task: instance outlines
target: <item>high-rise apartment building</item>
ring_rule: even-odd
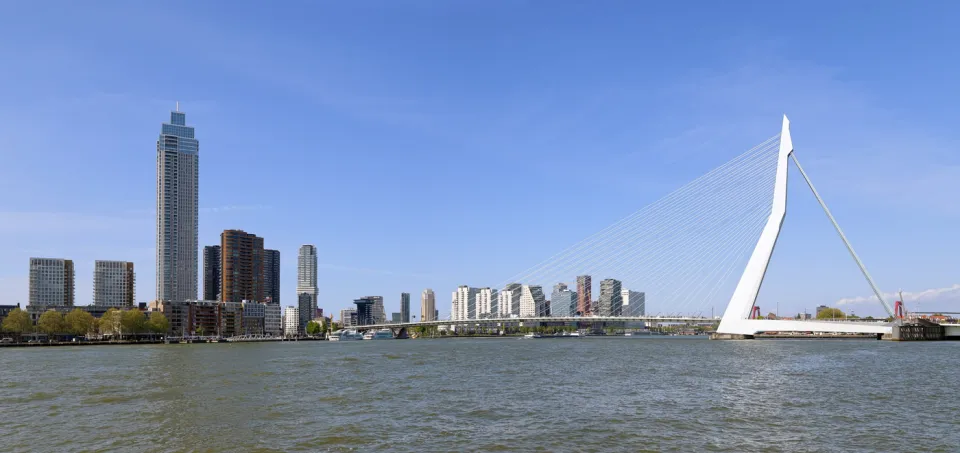
[[[422,291],[421,298],[421,321],[436,321],[435,296],[434,291],[428,288]]]
[[[621,289],[622,307],[622,316],[645,316],[645,293],[626,289]]]
[[[96,260],[94,268],[94,274],[93,305],[104,307],[131,308],[134,306],[135,290],[135,280],[134,263],[122,261],[106,261]]]
[[[221,280],[221,245],[205,246],[203,250],[203,266],[204,270],[203,277],[203,300],[215,301],[220,299],[222,281]]]
[[[305,332],[306,324],[311,320],[310,316],[314,313],[317,306],[317,296],[318,292],[317,283],[317,251],[314,245],[305,244],[300,247],[298,255],[298,276],[296,292],[300,311],[300,329]]]
[[[193,127],[185,126],[185,114],[178,110],[171,113],[170,123],[163,123],[157,144],[156,273],[156,300],[181,301],[196,299],[198,286],[198,229],[199,145]]]
[[[577,311],[577,292],[569,290],[566,284],[559,283],[554,286],[550,301],[551,317],[569,317],[574,316]]]
[[[401,301],[400,316],[401,322],[406,323],[410,323],[410,294],[405,292],[401,294]]]
[[[592,281],[590,275],[576,276],[578,301],[576,310],[578,315],[591,315],[592,293]]]
[[[375,324],[382,324],[387,322],[387,318],[384,305],[383,298],[382,296],[368,296],[367,298],[374,301],[373,312],[373,319]]]
[[[522,285],[519,303],[520,317],[527,317],[546,316],[547,305],[545,297],[541,286],[535,285]]]
[[[600,316],[621,316],[622,312],[622,285],[619,280],[611,279],[603,279],[600,285],[600,296],[596,314]]]
[[[477,319],[477,312],[476,299],[479,289],[465,285],[461,285],[452,294],[452,298],[451,315],[453,320]]]
[[[29,306],[73,306],[75,301],[75,275],[73,260],[49,258],[30,258],[29,291]]]
[[[241,302],[246,299],[261,303],[264,299],[263,238],[245,232],[241,230],[225,230],[221,235],[221,301],[228,302]]]
[[[486,287],[479,289],[476,295],[476,318],[480,319],[496,317],[499,303],[498,296],[499,298],[498,290]]]
[[[272,304],[280,305],[280,252],[277,250],[264,249],[264,262],[263,266],[264,272],[264,302],[268,302]]]
[[[507,318],[515,315],[518,316],[520,312],[519,303],[522,285],[518,283],[510,283],[498,294],[497,311],[497,317],[503,318]]]

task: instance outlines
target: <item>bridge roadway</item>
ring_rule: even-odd
[[[613,316],[605,317],[588,316],[584,317],[536,317],[475,319],[427,321],[404,323],[390,323],[348,327],[357,330],[410,328],[424,326],[477,325],[512,324],[525,323],[538,323],[542,322],[561,323],[577,322],[586,323],[617,322],[677,323],[698,323],[711,324],[719,322],[720,318],[681,316],[643,316],[635,317]]]

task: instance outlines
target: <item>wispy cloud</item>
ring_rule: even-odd
[[[941,288],[928,289],[917,292],[903,292],[903,300],[905,303],[918,302],[947,302],[956,301],[960,302],[960,284],[954,284],[953,286]],[[842,298],[835,303],[839,306],[872,303],[878,303],[878,298],[874,295],[872,296],[861,296],[849,298]],[[882,294],[884,298],[890,300],[900,298],[898,293],[891,292]]]

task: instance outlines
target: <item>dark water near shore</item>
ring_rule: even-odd
[[[897,343],[861,340],[839,341],[794,340],[729,342],[664,337],[656,338],[514,339],[482,339],[172,345],[103,347],[0,349],[0,451],[402,451],[582,451],[587,452],[690,451],[960,451],[960,343]]]

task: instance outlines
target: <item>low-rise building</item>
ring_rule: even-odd
[[[248,300],[243,301],[242,323],[243,327],[241,332],[245,335],[264,335],[266,305],[264,304]]]
[[[264,334],[271,336],[282,336],[284,332],[283,328],[282,307],[278,304],[269,303],[264,306]]]

